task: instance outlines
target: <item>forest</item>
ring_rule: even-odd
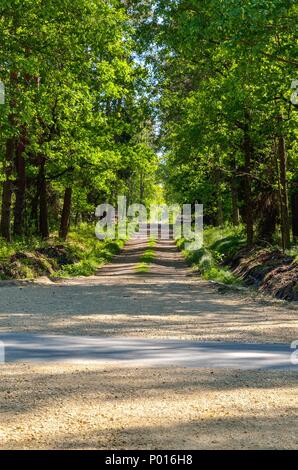
[[[287,253],[296,253],[298,234],[298,149],[297,141],[298,97],[297,2],[290,0],[60,0],[2,0],[0,8],[1,65],[0,79],[5,91],[5,99],[0,107],[1,254],[5,257],[14,243],[30,244],[32,240],[67,239],[69,231],[83,223],[93,225],[95,206],[104,202],[115,203],[118,195],[126,195],[128,202],[203,203],[205,227],[234,227],[244,235],[246,246],[273,246]]]
[[[85,466],[92,462],[95,469],[113,464],[140,468],[168,465],[202,468],[212,462],[212,451],[224,450],[229,468],[236,450],[235,464],[255,465],[259,454],[250,451],[297,450],[298,291],[298,0],[0,0],[0,461],[6,462],[16,449],[29,464],[61,460],[61,451]]]

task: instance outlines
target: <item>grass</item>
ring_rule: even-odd
[[[184,256],[194,271],[199,272],[204,279],[217,281],[225,284],[254,286],[262,291],[281,299],[288,300],[297,300],[298,288],[297,278],[298,246],[293,244],[291,248],[283,254],[280,247],[276,242],[272,244],[261,242],[248,250],[244,250],[240,256],[236,256],[242,248],[246,246],[246,239],[244,231],[241,227],[234,228],[229,226],[218,228],[208,228],[204,230],[204,244],[199,250],[191,251],[185,249],[185,239],[178,240],[177,244],[183,252]],[[229,270],[229,265],[234,267],[234,273]]]
[[[148,242],[148,246],[152,248],[156,245],[156,238],[150,238],[150,240]]]
[[[83,224],[77,229],[70,232],[67,244],[70,249],[78,261],[74,263],[66,264],[57,272],[57,277],[89,276],[95,274],[97,269],[107,262],[111,261],[112,257],[120,251],[124,244],[124,240],[113,240],[107,239],[102,241],[95,238],[93,227]]]
[[[298,262],[298,245],[295,245],[290,248],[291,249],[286,250],[285,254],[288,256],[290,256],[294,258],[295,262]]]
[[[137,272],[140,273],[146,273],[149,271],[149,267],[150,263],[154,260],[155,255],[154,250],[150,249],[147,249],[140,258],[140,262],[136,267]],[[156,240],[154,239],[150,239],[148,243],[149,248],[153,248],[156,244]]]
[[[57,237],[53,235],[48,240],[44,241],[37,238],[22,240],[9,244],[0,240],[0,279],[31,279],[43,275],[49,275],[66,278],[76,276],[88,276],[94,274],[99,267],[110,260],[120,249],[124,244],[124,240],[110,240],[108,239],[101,241],[97,239],[94,233],[94,227],[86,224],[81,224],[78,228],[72,229],[69,234],[67,241],[63,242]]]
[[[204,229],[204,242],[202,248],[194,251],[189,251],[185,249],[186,240],[182,238],[177,241],[178,248],[181,249],[186,261],[191,265],[193,270],[200,273],[204,279],[213,280],[227,284],[240,284],[241,281],[226,267],[222,265],[222,261],[236,253],[241,247],[245,245],[245,237],[242,226],[238,227],[225,226],[220,228],[212,227]]]
[[[150,264],[153,260],[155,255],[153,250],[149,249],[144,252],[144,254],[140,257],[140,261],[145,263]]]
[[[136,271],[139,273],[147,273],[149,270],[149,264],[147,263],[141,262],[143,263],[139,263],[136,267]]]

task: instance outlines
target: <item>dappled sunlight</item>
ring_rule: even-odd
[[[0,371],[1,383],[9,393],[5,393],[2,388],[0,394],[2,417],[0,428],[1,448],[122,448],[146,448],[146,446],[167,448],[210,448],[215,447],[236,448],[245,445],[249,447],[268,447],[268,441],[272,446],[293,448],[297,443],[295,432],[298,412],[295,385],[298,373],[264,372],[248,372],[225,370],[148,369],[88,366],[60,366],[50,365],[5,367]],[[277,443],[276,427],[283,430]],[[254,438],[249,437],[254,431]]]
[[[208,368],[215,367],[245,369],[266,369],[273,368],[292,369],[296,367],[291,361],[292,351],[288,345],[256,344],[212,342],[203,342],[157,338],[153,339],[133,337],[122,337],[118,336],[110,337],[21,334],[12,334],[0,334],[0,338],[5,348],[5,359],[6,363],[17,362],[50,362],[73,363],[114,363],[123,365],[128,364],[133,366],[140,365],[144,367],[165,366]]]
[[[17,287],[1,288],[0,323],[0,332],[20,332],[107,336],[122,335],[134,335],[161,338],[190,339],[202,341],[213,341],[280,342],[289,343],[298,336],[298,317],[296,309],[273,303],[265,304],[251,300],[245,300],[239,296],[221,296],[216,289],[199,285],[174,283],[161,285],[140,283],[117,285],[98,284],[98,285],[31,287],[19,290]]]

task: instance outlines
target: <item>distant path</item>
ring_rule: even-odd
[[[150,266],[150,270],[145,274],[149,276],[157,276],[165,278],[176,276],[181,279],[186,276],[191,276],[191,270],[186,264],[181,254],[178,250],[173,240],[161,239],[156,239],[155,246],[151,248],[148,247],[149,238],[146,239],[146,228],[142,227],[132,240],[129,241],[119,255],[116,255],[111,263],[106,265],[98,271],[98,276],[110,277],[129,276],[136,276],[137,272],[136,269],[141,257],[147,249],[152,249],[156,255]]]

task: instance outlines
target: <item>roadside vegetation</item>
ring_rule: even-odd
[[[205,278],[236,285],[240,279],[290,299],[298,289],[297,256],[298,230],[298,171],[297,56],[297,3],[277,0],[266,1],[168,0],[140,1],[65,0],[62,6],[53,0],[45,2],[11,0],[1,5],[1,57],[0,80],[4,94],[0,96],[0,238],[0,278],[31,277],[44,272],[61,276],[93,273],[97,265],[110,256],[114,243],[88,242],[77,251],[76,229],[82,222],[93,225],[95,208],[104,202],[116,206],[119,194],[126,196],[128,204],[141,203],[148,207],[154,202],[182,205],[199,203],[204,205],[204,219],[207,225],[204,247],[196,253],[185,253],[186,258]]]
[[[153,261],[155,256],[154,250],[152,248],[155,246],[156,242],[153,238],[148,241],[148,245],[149,249],[146,250],[140,258],[140,262],[137,265],[136,269],[138,273],[146,273],[150,270],[150,265]]]
[[[278,298],[288,300],[298,300],[298,245],[283,252],[277,242],[273,244],[265,243],[248,247],[245,238],[245,229],[241,226],[236,227],[227,225],[223,227],[207,227],[204,231],[204,243],[201,249],[194,251],[189,251],[185,249],[186,240],[182,238],[176,241],[178,248],[182,250],[183,255],[190,266],[205,279],[232,285],[240,285],[253,287],[263,292],[271,294]]]
[[[204,238],[203,247],[198,250],[192,251],[185,250],[186,239],[182,238],[177,241],[178,248],[181,249],[186,260],[191,266],[194,271],[201,274],[204,279],[217,281],[229,284],[240,284],[241,281],[231,272],[227,266],[224,266],[223,261],[228,257],[236,253],[239,249],[245,245],[245,236],[244,229],[240,226],[236,228],[227,226],[227,227],[221,229],[213,227],[204,229]]]
[[[105,263],[111,260],[113,255],[117,253],[124,244],[124,240],[111,240],[107,239],[103,241],[98,240],[95,236],[93,226],[86,224],[82,224],[76,228],[71,229],[67,241],[62,241],[58,236],[52,235],[46,240],[40,240],[40,238],[34,238],[16,241],[12,243],[0,241],[0,279],[33,279],[42,276],[54,277],[55,278],[62,277],[87,276],[95,274],[97,269]]]

